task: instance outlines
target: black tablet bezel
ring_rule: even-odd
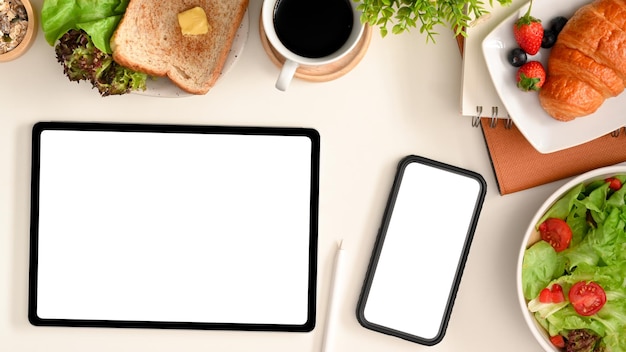
[[[141,124],[119,123],[57,122],[38,122],[32,128],[31,195],[30,252],[28,315],[29,322],[36,326],[106,327],[218,330],[274,331],[307,332],[314,329],[316,321],[317,250],[318,239],[320,136],[316,129],[291,127],[220,126],[208,125]],[[307,319],[303,324],[281,324],[210,322],[137,321],[103,320],[52,319],[39,317],[37,307],[38,281],[38,233],[41,141],[41,134],[48,130],[136,132],[157,133],[261,135],[276,136],[300,136],[308,138],[311,144],[310,167],[311,172],[310,185],[310,210],[309,237]]]

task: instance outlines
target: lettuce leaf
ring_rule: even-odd
[[[559,264],[556,252],[550,244],[544,241],[539,241],[526,250],[523,260],[522,271],[522,285],[524,295],[527,300],[531,300],[537,297],[542,289],[546,287],[554,277],[555,273],[559,273]]]
[[[565,219],[570,212],[574,204],[578,197],[584,189],[584,184],[579,184],[566,193],[563,197],[556,201],[554,205],[544,214],[542,218],[538,221],[537,226],[542,223],[548,218],[556,218]]]
[[[46,41],[52,46],[70,29],[81,29],[88,33],[97,48],[106,53],[111,54],[110,38],[116,28],[124,13],[128,4],[129,0],[45,0],[41,12],[41,17],[42,27]]]

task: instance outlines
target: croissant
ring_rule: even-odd
[[[546,80],[539,93],[539,100],[542,108],[556,120],[567,121],[593,113],[609,98],[619,95],[625,89],[626,75],[626,0],[596,0],[591,3],[579,8],[569,20],[559,35],[548,59]]]

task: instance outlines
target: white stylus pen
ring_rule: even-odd
[[[336,325],[338,310],[338,299],[343,296],[343,289],[342,280],[344,279],[342,273],[343,263],[342,263],[345,250],[343,247],[343,241],[340,241],[338,245],[332,273],[331,284],[329,291],[325,329],[324,327],[324,332],[321,351],[324,352],[331,351],[334,341],[334,336],[336,332]]]

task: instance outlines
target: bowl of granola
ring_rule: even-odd
[[[29,0],[0,0],[0,62],[5,62],[13,60],[24,54],[29,49],[36,37],[37,26],[35,13],[32,5]]]

